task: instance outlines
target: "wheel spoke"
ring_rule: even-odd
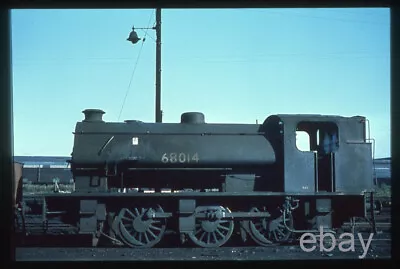
[[[146,231],[154,238],[158,238],[157,237],[150,229]]]
[[[134,218],[136,217],[130,210],[126,210],[126,212]]]
[[[151,224],[149,226],[150,229],[158,230],[156,231],[161,231],[162,229]]]
[[[225,235],[218,229],[215,231],[222,237],[220,238],[224,238]]]
[[[127,218],[129,217],[122,216],[122,219],[129,221],[133,221],[133,219],[131,218]]]
[[[206,232],[203,231],[202,235],[200,236],[199,240],[202,241],[206,233]]]
[[[229,228],[224,226],[220,224],[219,223],[218,228],[220,228],[224,230],[229,231],[230,229]]]
[[[140,213],[138,209],[137,208],[133,209],[135,210],[136,216],[140,216]]]
[[[278,237],[275,230],[272,231],[274,237],[276,241],[278,241]]]
[[[139,233],[139,238],[138,239],[141,243],[142,241],[142,233]]]
[[[215,242],[215,243],[218,242],[216,235],[215,231],[214,233],[213,231],[212,235]],[[218,231],[218,230],[217,229],[217,231]]]

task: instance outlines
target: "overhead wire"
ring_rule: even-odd
[[[156,41],[156,39],[149,34],[148,33],[148,37],[150,37],[155,43]],[[142,29],[139,29],[144,32],[145,32],[146,35],[148,29],[146,29],[146,31]]]
[[[148,35],[147,33],[149,29],[150,24],[154,14],[154,9],[149,19],[148,25],[143,38],[142,41],[142,42],[134,67],[133,72],[132,72],[128,87],[124,97],[123,101],[119,114],[117,121],[119,121],[129,92],[134,75],[138,64],[143,47],[147,35]]]

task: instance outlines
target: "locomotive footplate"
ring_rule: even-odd
[[[46,194],[40,195],[45,197],[64,198],[68,199],[73,197],[75,200],[78,196],[83,199],[108,198],[116,199],[130,197],[147,197],[153,199],[157,197],[183,197],[187,198],[192,197],[240,197],[288,197],[286,196],[295,197],[307,197],[324,198],[344,197],[344,199],[361,198],[365,197],[366,193],[348,192],[312,192],[308,193],[292,192],[264,192],[260,191],[248,192],[206,192],[186,191],[184,192],[167,193],[159,192],[150,193],[132,192],[125,193],[115,192],[101,192],[93,193],[83,192]]]

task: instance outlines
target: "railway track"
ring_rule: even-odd
[[[53,232],[45,235],[41,234],[39,227],[36,233],[32,232],[29,236],[20,236],[18,246],[25,248],[61,248],[65,247],[70,248],[77,248],[86,247],[91,248],[91,236],[74,234],[65,234],[60,238],[60,233]],[[375,232],[371,238],[371,231],[359,231],[352,233],[354,240],[354,246],[359,248],[366,244],[371,239],[370,247],[378,247],[391,248],[391,234],[384,231],[376,233]],[[192,249],[196,248],[201,249],[208,249],[210,248],[188,247],[178,247],[181,245],[173,234],[167,234],[160,245],[150,249],[170,249],[179,248],[183,249],[188,248]],[[259,247],[254,243],[242,243],[238,235],[233,237],[231,242],[229,242],[224,246],[220,247],[220,249],[232,247],[240,248]],[[300,236],[280,244],[271,244],[262,248],[270,249],[290,247],[296,247],[300,246]],[[123,245],[117,245],[113,244],[104,237],[102,237],[97,248],[100,249],[122,249],[127,248]],[[348,233],[348,231],[344,231],[335,235],[335,242],[336,246],[343,242],[348,242],[349,238],[348,236],[342,239],[338,237],[343,233]],[[327,247],[331,246],[332,242],[328,236],[325,236],[323,240],[323,245]],[[315,233],[316,237],[316,244],[319,245],[320,243],[319,233]],[[128,248],[134,252],[139,251],[140,248]],[[359,241],[363,239],[363,243]]]
[[[376,230],[378,233],[385,232],[390,232],[391,230],[391,209],[390,207],[386,207],[376,213],[374,217],[375,221],[375,226]],[[352,221],[346,222],[343,224],[342,229],[347,231],[351,230],[352,232],[369,230],[373,229],[372,221],[371,218],[366,219],[362,219],[358,218],[359,219],[353,219]]]
[[[301,249],[299,239],[293,240],[285,244],[272,244],[266,247],[250,246],[233,247],[228,245],[218,248],[184,248],[172,246],[167,247],[163,246],[149,249],[118,247],[112,247],[108,244],[100,244],[100,247],[94,248],[90,246],[90,237],[85,237],[85,235],[65,235],[61,241],[60,236],[54,235],[48,235],[44,237],[40,235],[40,228],[37,228],[37,234],[34,233],[30,236],[22,238],[25,240],[23,247],[16,248],[16,257],[17,261],[66,261],[70,260],[79,261],[162,261],[175,260],[180,261],[203,260],[229,260],[233,261],[238,260],[252,261],[273,260],[293,260],[324,259],[357,259],[363,255],[363,249],[369,237],[369,232],[365,232],[355,231],[354,251],[343,253],[338,250],[338,246],[341,241],[336,237],[336,246],[332,252],[320,251],[320,241],[317,241],[315,251],[310,252],[306,252]],[[384,231],[373,236],[367,254],[366,252],[365,259],[387,259],[391,258],[391,236],[389,232]],[[323,241],[323,245],[327,248],[333,244],[326,237]],[[48,226],[54,229],[57,227],[61,229],[63,226],[55,222]],[[356,233],[360,232],[365,242],[361,243]]]
[[[372,229],[372,225],[370,222],[366,221],[360,221],[362,222],[357,222],[354,224],[353,224],[350,222],[345,222],[343,226],[342,227],[345,231],[349,231],[354,229],[356,231],[361,231],[370,230]],[[376,229],[378,233],[385,231],[390,232],[391,230],[391,222],[377,222],[375,225]]]
[[[285,245],[281,246],[259,247],[239,247],[201,248],[154,248],[148,249],[116,248],[33,248],[16,248],[16,261],[66,261],[70,260],[79,261],[176,261],[210,260],[219,261],[223,260],[232,261],[236,261],[291,260],[330,259],[358,259],[363,255],[363,251],[360,245],[356,245],[354,251],[345,252],[341,252],[336,248],[329,252],[320,251],[319,248],[311,252],[306,252],[301,249],[299,245]],[[391,259],[391,249],[390,244],[383,245],[381,244],[377,245],[374,240],[363,258],[368,259]]]

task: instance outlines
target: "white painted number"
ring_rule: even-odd
[[[161,158],[161,162],[166,163],[192,163],[194,162],[198,163],[199,161],[198,153],[196,153],[192,155],[188,153],[164,153]]]
[[[180,163],[184,163],[186,160],[186,155],[184,153],[180,153],[179,156],[179,161]]]

